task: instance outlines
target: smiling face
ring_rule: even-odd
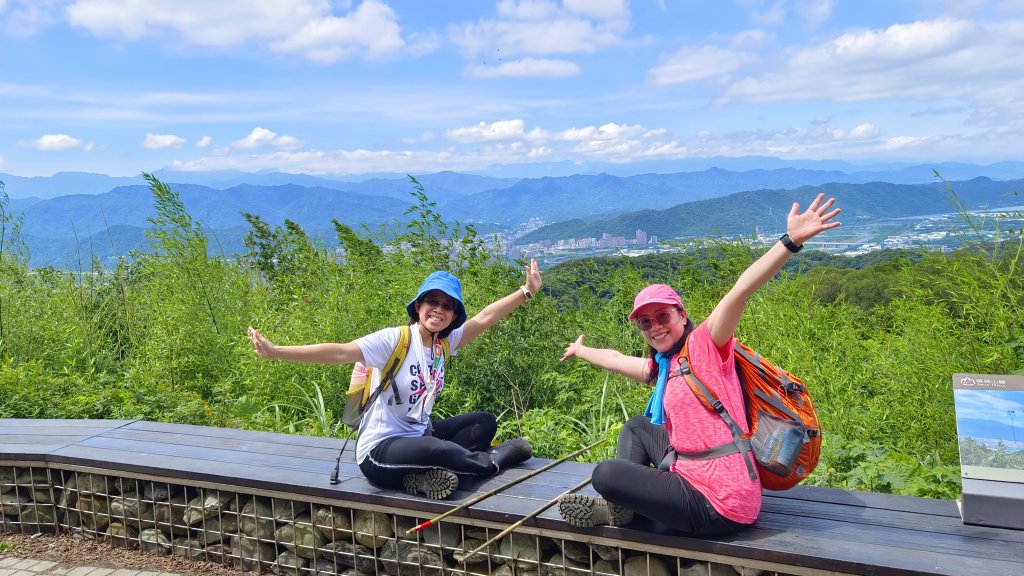
[[[444,329],[454,320],[458,304],[455,300],[440,290],[431,290],[422,296],[415,304],[419,324],[432,333],[437,333]]]
[[[686,322],[685,313],[675,306],[664,304],[651,304],[641,308],[636,316],[635,321],[646,342],[657,351],[663,353],[672,348],[683,336]]]

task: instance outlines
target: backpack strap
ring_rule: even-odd
[[[716,458],[735,453],[741,453],[751,479],[757,481],[757,474],[749,453],[751,446],[749,438],[745,438],[742,430],[728,412],[718,397],[702,383],[698,376],[691,369],[688,357],[687,345],[685,343],[679,357],[680,367],[676,373],[681,375],[691,391],[701,403],[719,415],[727,425],[733,438],[732,442],[723,444],[699,451],[681,452],[674,449],[678,458],[690,460],[703,460]]]
[[[368,400],[364,404],[364,410],[368,408],[377,398],[381,393],[387,389],[395,382],[398,371],[403,364],[407,355],[410,343],[411,329],[409,325],[398,326],[399,332],[399,340],[389,359],[385,364],[384,369],[381,373],[381,379],[379,387],[373,391]],[[441,343],[445,360],[449,356],[450,343],[447,338],[442,338]],[[395,403],[400,405],[401,399],[396,386],[392,389]]]
[[[789,396],[797,392],[806,393],[806,388],[798,382],[790,380],[785,371],[780,370],[777,374],[769,373],[762,364],[760,354],[745,347],[737,340],[734,344],[738,372],[742,373],[740,362],[744,362],[755,370],[764,382],[776,382],[779,390]],[[758,396],[795,420],[800,420],[797,416],[782,405],[777,396],[773,399],[768,397],[759,390],[754,390]],[[803,398],[797,393],[794,397],[798,405],[802,405]]]
[[[394,381],[397,373],[403,363],[408,352],[410,335],[410,327],[407,325],[399,326],[399,340],[389,359],[385,364],[382,372],[380,384],[370,395],[368,400],[363,404],[366,411],[382,392],[389,388]],[[401,401],[396,387],[393,391],[397,402]]]

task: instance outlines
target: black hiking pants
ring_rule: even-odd
[[[365,477],[372,483],[381,487],[398,488],[403,487],[403,477],[408,474],[425,472],[430,469],[443,469],[461,475],[490,475],[495,471],[490,452],[491,443],[496,433],[497,427],[495,416],[487,412],[473,412],[444,419],[432,421],[432,434],[414,438],[403,437],[386,439],[375,447],[359,466]]]
[[[647,417],[639,415],[632,418],[624,425],[619,437],[616,459],[604,461],[597,465],[592,476],[593,487],[608,501],[631,509],[635,512],[656,522],[689,535],[700,536],[718,536],[734,533],[746,527],[720,515],[705,497],[679,474],[656,468],[669,449],[668,434],[664,427],[652,424]]]

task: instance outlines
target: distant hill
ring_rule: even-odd
[[[1020,440],[1024,440],[1024,425],[1018,425],[1016,429],[1012,429],[1009,423],[998,422],[994,420],[965,418],[963,419],[957,419],[958,436],[967,437],[989,439],[1002,439],[1009,440],[1016,436]]]
[[[44,199],[73,194],[98,194],[108,192],[114,188],[120,186],[146,183],[141,176],[133,177],[113,177],[101,174],[74,172],[59,172],[49,177],[23,177],[0,173],[0,179],[5,185],[5,191],[11,199],[24,198],[39,198]]]
[[[531,218],[541,218],[551,221],[605,217],[645,209],[662,209],[677,204],[725,196],[737,192],[757,190],[784,190],[828,184],[866,184],[874,182],[935,184],[935,166],[920,165],[887,172],[862,172],[846,173],[841,171],[783,168],[770,170],[758,169],[741,172],[712,168],[703,171],[662,174],[645,174],[623,177],[606,174],[523,179],[508,188],[487,190],[448,202],[440,202],[443,215],[447,217],[469,222],[491,222],[513,227]],[[937,167],[946,180],[958,181],[979,176],[979,167],[974,165],[944,164]],[[1024,178],[1024,163],[1005,163],[989,167],[998,175],[1016,174],[1015,178]]]
[[[409,202],[388,197],[370,196],[337,190],[289,185],[267,187],[243,185],[225,190],[219,190],[197,185],[177,184],[172,186],[179,194],[185,207],[194,218],[210,229],[224,229],[247,225],[241,213],[246,212],[257,214],[270,224],[280,224],[287,218],[310,230],[331,229],[331,218],[356,227],[364,223],[372,227],[385,222],[403,218]],[[24,210],[23,234],[39,237],[64,238],[86,235],[117,225],[149,227],[147,219],[155,214],[151,193],[147,186],[125,186],[104,194],[64,196],[36,202]]]
[[[603,233],[631,237],[639,228],[663,240],[707,234],[714,231],[727,235],[752,233],[758,226],[771,230],[784,230],[786,215],[793,201],[806,203],[820,191],[841,201],[844,222],[862,219],[877,220],[951,212],[955,209],[941,184],[902,185],[878,182],[863,184],[828,184],[790,189],[761,190],[740,192],[724,197],[683,203],[664,210],[643,210],[626,213],[607,219],[575,219],[542,227],[520,238],[519,243],[575,238],[598,237]],[[1024,198],[1011,195],[1024,189],[1024,180],[995,181],[985,177],[954,184],[957,194],[969,208],[1009,206],[1024,204]]]
[[[531,178],[501,178],[446,172],[416,176],[445,219],[473,223],[483,233],[513,230],[535,217],[558,223],[531,233],[524,241],[597,236],[604,232],[630,237],[639,228],[663,239],[709,233],[750,233],[756,225],[780,229],[792,198],[807,199],[820,189],[843,198],[846,219],[899,217],[950,211],[951,207],[939,183],[907,185],[864,181],[881,173],[796,168],[756,169],[742,172],[711,168],[696,172],[618,176],[608,174]],[[311,234],[333,238],[332,217],[355,228],[405,220],[413,188],[407,176],[384,177],[352,182],[312,176],[275,173],[243,174],[236,172],[195,173],[165,172],[157,174],[180,193],[187,210],[211,232],[248,228],[240,213],[250,211],[275,226],[288,217]],[[50,178],[21,178],[0,174],[10,198],[9,211],[24,215],[22,231],[34,256],[57,261],[70,240],[107,235],[107,229],[123,230],[126,245],[137,245],[149,224],[147,219],[154,214],[152,198],[147,186],[134,179],[82,173],[60,173]],[[957,188],[971,206],[1007,204],[1006,192],[1022,190],[1022,180],[977,179],[957,181]],[[891,177],[909,179],[935,178],[931,166],[895,167]],[[986,166],[942,164],[950,180]],[[1001,175],[1024,169],[1024,163],[1006,163],[986,167]],[[215,184],[174,183],[175,177],[213,180]],[[94,191],[47,196],[73,188]],[[103,193],[93,192],[112,183],[115,187]],[[250,179],[274,184],[253,184]],[[295,180],[309,184],[281,183]]]
[[[531,218],[560,221],[569,219],[612,215],[644,208],[661,209],[679,203],[723,196],[734,192],[774,187],[782,189],[833,182],[860,182],[862,177],[840,172],[796,169],[756,170],[740,173],[713,167],[705,171],[668,174],[645,174],[623,177],[606,174],[524,179],[504,189],[489,190],[441,204],[442,213],[451,218],[472,222],[495,222],[506,225],[517,225]]]
[[[236,171],[192,172],[161,170],[153,174],[162,181],[170,184],[197,185],[219,190],[231,189],[241,185],[264,186],[282,186],[289,185],[350,191],[362,194],[408,199],[412,187],[407,174],[356,180],[276,172],[248,173]],[[61,172],[49,177],[23,177],[0,173],[0,181],[4,182],[7,194],[13,199],[35,198],[48,199],[68,195],[93,195],[109,192],[118,187],[147,184],[142,176],[124,177],[113,177],[101,174],[73,172]],[[434,201],[445,201],[490,189],[508,187],[522,178],[498,178],[445,171],[433,174],[415,175],[426,188]]]

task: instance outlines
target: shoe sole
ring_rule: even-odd
[[[445,499],[458,488],[458,478],[454,473],[439,469],[432,469],[422,473],[408,474],[403,477],[403,483],[406,491],[410,494],[423,494],[432,499]]]
[[[561,498],[558,505],[559,513],[566,522],[575,527],[588,528],[600,525],[620,526],[630,523],[633,518],[633,512],[627,508],[608,502],[602,498],[597,498],[580,494],[571,494]]]

